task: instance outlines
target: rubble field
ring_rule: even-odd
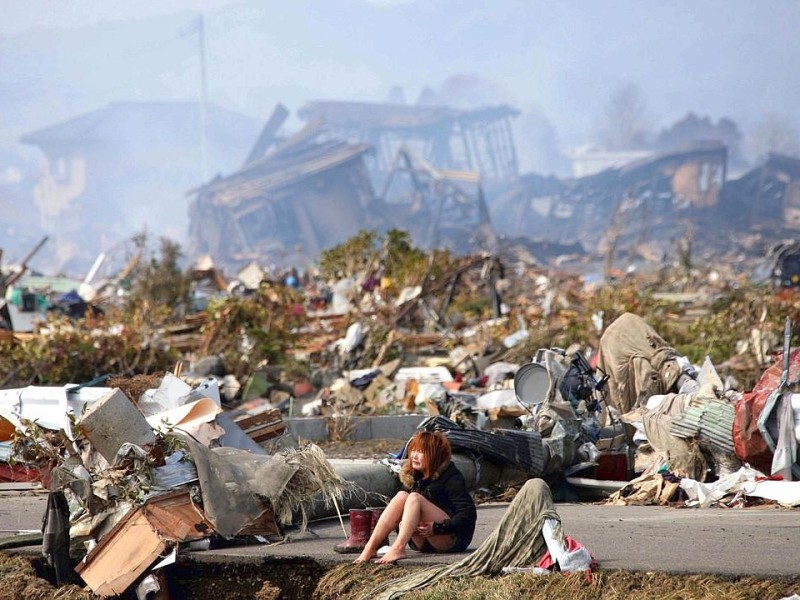
[[[340,515],[343,530],[350,510],[381,506],[398,491],[407,438],[420,430],[441,432],[452,447],[452,460],[477,502],[519,500],[532,479],[560,502],[591,498],[618,506],[648,505],[746,510],[763,505],[799,507],[800,354],[793,325],[800,317],[796,291],[758,285],[723,269],[665,265],[651,274],[621,273],[608,265],[603,280],[526,260],[522,254],[458,256],[415,249],[403,232],[391,231],[384,237],[365,232],[322,256],[319,271],[274,278],[253,263],[228,282],[209,261],[181,274],[174,248],[98,288],[92,304],[52,313],[27,332],[6,330],[0,341],[0,482],[8,492],[48,489],[40,545],[47,569],[59,584],[79,581],[99,597],[144,597],[155,594],[203,598],[349,597],[370,589],[369,577],[399,578],[404,568],[359,571],[306,558],[284,559],[277,556],[310,521]],[[680,577],[598,570],[585,546],[582,563],[566,563],[579,575],[442,581],[409,597],[510,597],[544,593],[553,597],[661,597],[656,588],[667,585],[672,597],[781,597],[783,580]],[[267,558],[219,565],[202,558],[204,550],[254,542],[264,545]],[[503,563],[537,565],[542,555]],[[34,291],[21,307],[40,306]]]

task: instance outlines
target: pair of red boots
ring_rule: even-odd
[[[360,553],[365,547],[384,509],[382,508],[368,508],[362,509],[349,509],[350,530],[350,534],[346,541],[334,546],[334,551],[343,554]],[[377,547],[388,545],[388,537]]]

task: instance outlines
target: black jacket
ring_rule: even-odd
[[[455,534],[458,540],[455,551],[464,551],[470,543],[474,533],[477,516],[475,504],[467,489],[466,482],[462,474],[453,463],[449,462],[445,468],[427,480],[416,476],[410,491],[419,493],[448,514],[450,518],[441,523],[433,523],[433,534]]]

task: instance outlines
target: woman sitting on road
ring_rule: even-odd
[[[467,489],[465,479],[451,461],[451,446],[445,435],[439,432],[422,431],[414,435],[407,445],[406,455],[408,459],[401,469],[400,480],[410,490],[398,492],[381,515],[364,549],[354,562],[359,563],[369,561],[376,553],[380,544],[399,526],[397,537],[387,553],[375,563],[391,563],[406,557],[406,545],[421,552],[462,552],[467,548],[473,537],[477,515],[475,505]]]

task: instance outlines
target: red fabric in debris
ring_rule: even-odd
[[[743,461],[748,463],[753,467],[765,473],[771,472],[772,454],[758,428],[758,421],[768,397],[779,385],[783,370],[783,353],[776,357],[776,362],[765,371],[751,392],[745,394],[735,407],[733,430],[734,447],[737,456]],[[800,348],[790,351],[790,378],[795,378],[800,371]]]
[[[49,486],[51,473],[51,469],[47,464],[42,469],[22,464],[11,464],[4,462],[0,462],[0,482],[4,483],[35,482],[40,481],[45,487]]]
[[[535,566],[544,569],[553,570],[556,564],[548,549],[536,564]],[[571,553],[582,548],[584,546],[572,538],[568,535],[564,536],[567,546],[568,553]],[[590,570],[596,569],[597,563],[592,556],[592,561],[590,566]]]
[[[596,478],[600,480],[629,481],[627,459],[627,455],[623,453],[604,453],[597,457],[597,461]]]

